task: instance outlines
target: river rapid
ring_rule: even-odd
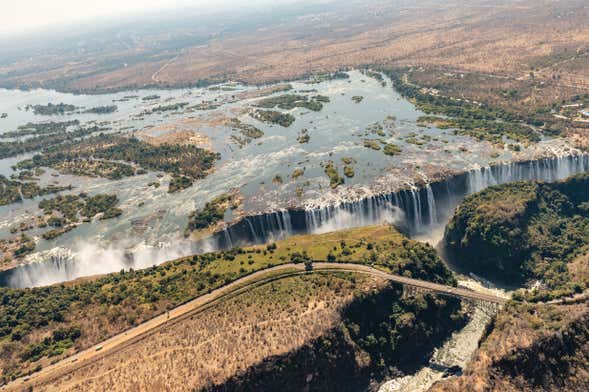
[[[37,251],[23,260],[24,265],[0,273],[0,284],[15,287],[39,286],[131,268],[144,268],[186,255],[275,240],[297,234],[316,233],[387,222],[396,224],[411,236],[425,235],[444,226],[451,212],[464,196],[494,184],[527,179],[553,181],[589,169],[589,157],[573,149],[565,139],[547,139],[516,152],[417,122],[422,113],[395,91],[385,76],[383,82],[353,70],[348,79],[292,82],[288,94],[323,95],[330,99],[319,112],[298,108],[286,110],[297,119],[289,128],[259,122],[248,114],[261,97],[282,95],[286,92],[268,93],[270,86],[254,87],[231,83],[205,88],[127,92],[99,95],[74,95],[45,90],[20,91],[0,89],[0,112],[6,112],[9,117],[0,120],[0,131],[10,131],[28,122],[79,120],[83,125],[98,125],[145,139],[172,136],[180,132],[192,134],[202,146],[220,152],[221,158],[212,174],[185,190],[171,195],[167,190],[169,176],[151,172],[115,181],[104,179],[63,175],[49,169],[39,180],[40,184],[73,185],[72,193],[114,193],[120,198],[123,215],[115,219],[85,223],[54,240],[45,241],[36,228],[27,233],[37,240]],[[206,238],[185,238],[183,234],[190,213],[215,197],[226,192],[237,192],[243,201],[237,212],[228,209],[222,231]],[[37,199],[0,207],[0,236],[7,239],[16,223],[33,218],[40,213]],[[53,116],[36,116],[26,105],[70,103],[83,108],[114,104],[119,107],[115,113],[102,115],[77,113]],[[245,144],[235,143],[235,131],[223,120],[236,118],[263,131],[264,135]],[[399,155],[389,156],[364,144],[366,140],[395,144],[402,149]],[[323,168],[330,160],[346,181],[333,190]],[[155,107],[184,102],[196,109],[150,114],[144,113]],[[9,176],[15,163],[33,154],[0,160],[0,173]],[[344,159],[352,164],[354,177],[343,177]],[[303,144],[297,140],[304,128],[311,137]],[[295,178],[292,174],[295,169],[302,169],[305,175]],[[158,189],[147,185],[153,180],[163,183]],[[363,97],[359,104],[351,97]]]
[[[144,268],[187,255],[270,241],[297,234],[320,233],[387,222],[394,224],[415,239],[437,244],[453,210],[465,196],[493,185],[520,180],[554,181],[589,170],[589,156],[574,149],[564,139],[546,139],[517,153],[431,126],[422,126],[417,122],[422,113],[395,91],[386,76],[383,83],[354,70],[348,79],[318,82],[294,81],[290,93],[328,96],[330,101],[318,112],[297,108],[287,111],[297,118],[291,127],[264,124],[247,115],[260,97],[285,94],[264,92],[269,86],[255,87],[229,83],[211,88],[135,91],[98,95],[74,95],[45,90],[20,91],[0,89],[0,112],[9,116],[0,120],[0,132],[11,131],[28,122],[78,120],[85,125],[99,125],[147,139],[171,135],[179,131],[191,133],[201,141],[202,146],[220,152],[221,160],[210,175],[182,192],[167,194],[168,175],[149,173],[116,181],[59,174],[50,169],[38,180],[41,185],[54,184],[75,186],[71,193],[115,193],[121,201],[122,216],[113,220],[86,223],[54,240],[46,241],[34,229],[30,234],[37,240],[37,251],[23,260],[23,265],[0,273],[0,285],[15,287],[41,286],[131,268]],[[464,368],[472,357],[490,315],[476,308],[467,326],[452,335],[433,355],[428,365],[412,375],[387,381],[379,391],[425,391],[452,366]],[[244,201],[238,212],[227,211],[223,230],[209,237],[196,240],[182,235],[190,213],[215,197],[226,192],[237,192]],[[34,115],[27,105],[63,102],[86,108],[114,104],[118,106],[117,112],[105,115],[77,113],[46,117]],[[37,199],[0,207],[0,236],[8,239],[15,224],[40,213]],[[235,132],[223,119],[235,118],[262,129],[264,136],[245,144],[235,143]],[[332,190],[324,170],[326,162],[333,161],[341,174],[343,159],[353,162],[354,176],[345,178],[345,183]],[[147,115],[141,114],[153,107],[182,102],[204,106],[208,109]],[[364,146],[367,139],[393,143],[403,150],[397,157]],[[0,160],[0,175],[14,175],[13,165],[33,154]],[[478,290],[486,290],[474,280],[462,277],[460,283]],[[304,128],[311,139],[303,144],[297,140]],[[302,178],[292,178],[294,169],[303,169]],[[147,186],[152,181],[162,181],[161,188]],[[359,104],[352,101],[352,96],[363,98]]]

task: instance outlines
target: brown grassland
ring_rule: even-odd
[[[567,305],[541,305],[512,303],[499,313],[496,320],[488,328],[489,333],[482,341],[473,359],[462,376],[438,383],[431,388],[430,392],[487,391],[507,392],[526,391],[587,391],[589,362],[589,309],[586,303]]]
[[[285,354],[318,337],[341,322],[339,310],[359,293],[383,287],[385,283],[379,279],[343,273],[335,276],[317,274],[283,279],[254,289],[217,305],[191,317],[163,328],[155,334],[105,358],[44,386],[39,390],[82,391],[127,391],[158,390],[175,391],[191,389],[197,390],[211,384],[218,384],[270,356]]]
[[[0,375],[5,382],[51,364],[77,351],[90,347],[187,301],[253,272],[272,266],[288,263],[308,257],[315,260],[326,260],[330,254],[337,262],[356,261],[373,265],[386,271],[420,279],[429,278],[433,281],[444,281],[451,278],[432,248],[408,239],[389,226],[375,226],[318,235],[294,236],[270,246],[257,246],[236,250],[183,258],[141,271],[111,274],[99,277],[91,277],[49,287],[18,290],[0,287],[0,296],[4,302],[0,306],[0,314],[9,327],[0,338]],[[44,351],[30,355],[25,354],[49,339],[57,329],[75,327],[81,331],[80,337],[64,347],[50,345]]]
[[[105,56],[116,59],[131,54],[139,56],[143,53],[142,42],[169,39],[175,32],[165,36],[145,36],[138,38],[136,46],[94,56],[48,55],[25,59],[0,67],[0,81],[1,85],[52,86],[67,90],[105,90],[154,85],[169,86],[190,84],[198,80],[238,80],[250,83],[263,83],[297,78],[312,73],[333,71],[343,68],[375,64],[399,67],[426,67],[431,74],[438,75],[453,71],[477,78],[488,79],[487,83],[507,85],[514,84],[536,96],[535,83],[530,83],[530,72],[534,71],[534,77],[564,90],[589,89],[589,62],[585,60],[589,47],[589,11],[584,0],[549,1],[503,0],[446,1],[430,0],[417,2],[405,0],[391,1],[374,0],[367,2],[333,2],[330,12],[304,14],[287,22],[270,24],[262,29],[245,28],[237,32],[211,36],[205,43],[186,44],[163,57],[156,52],[131,65],[104,68],[99,60]],[[544,94],[549,98],[551,89]]]

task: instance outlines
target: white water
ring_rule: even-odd
[[[478,343],[484,331],[486,324],[490,321],[490,316],[480,309],[476,309],[469,323],[461,330],[456,332],[439,348],[434,353],[428,364],[415,374],[389,380],[380,387],[379,392],[417,392],[426,391],[437,381],[441,380],[444,375],[444,370],[453,366],[458,366],[463,369],[470,361],[478,346]]]
[[[304,211],[304,217],[298,217],[296,223],[292,214],[296,214],[287,210],[253,216],[248,220],[248,226],[245,232],[241,226],[233,229],[231,239],[245,238],[249,241],[264,241],[270,238],[278,238],[298,233],[321,233],[383,223],[398,223],[403,219],[404,226],[412,236],[428,234],[444,226],[453,210],[465,196],[477,192],[490,186],[514,181],[525,180],[556,181],[577,173],[589,170],[589,155],[570,155],[568,156],[548,158],[536,161],[522,162],[490,167],[479,167],[440,183],[427,183],[421,188],[413,186],[401,191],[370,196],[354,201],[348,201],[309,208]]]
[[[413,187],[403,191],[373,196],[361,200],[302,211],[281,210],[271,213],[247,217],[241,225],[232,226],[218,236],[195,243],[179,238],[157,246],[135,245],[128,247],[120,243],[105,248],[81,241],[72,248],[72,256],[57,258],[51,257],[42,260],[43,254],[38,254],[39,261],[12,270],[0,277],[4,284],[16,287],[37,286],[60,282],[94,274],[102,274],[132,268],[137,269],[159,264],[173,258],[231,247],[271,241],[295,234],[310,233],[321,233],[376,224],[389,223],[404,226],[412,237],[429,236],[444,227],[451,213],[463,197],[492,185],[521,180],[533,180],[554,181],[589,169],[589,155],[570,155],[522,163],[515,163],[494,167],[482,167],[468,172],[461,176],[451,177],[443,183],[431,183],[420,189]]]
[[[137,245],[131,249],[127,249],[119,244],[112,244],[107,247],[88,242],[80,242],[73,245],[72,249],[57,247],[47,251],[36,253],[33,258],[29,258],[29,263],[18,268],[18,273],[9,277],[7,282],[9,286],[22,287],[42,286],[75,279],[80,277],[105,274],[123,270],[147,268],[158,264],[164,260],[171,260],[197,253],[213,252],[216,248],[216,244],[212,241],[203,241],[199,243],[199,248],[195,248],[193,242],[186,240],[180,240],[172,244],[160,244],[160,246],[151,246],[144,243]]]

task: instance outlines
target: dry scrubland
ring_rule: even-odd
[[[499,314],[488,337],[484,338],[480,348],[462,376],[438,383],[431,388],[430,392],[495,391],[499,392],[544,391],[586,391],[589,387],[589,307],[585,304],[551,306],[527,304],[511,304]]]
[[[408,239],[388,226],[374,226],[318,235],[295,236],[268,246],[258,246],[224,252],[187,257],[144,270],[87,278],[43,288],[25,289],[0,288],[0,324],[3,328],[0,338],[0,379],[3,383],[45,367],[75,352],[90,347],[187,301],[253,272],[272,266],[294,262],[303,263],[305,259],[324,260],[334,257],[334,261],[356,261],[373,265],[386,271],[420,279],[449,283],[454,279],[431,247]],[[80,329],[80,335],[73,339],[51,339],[57,330],[74,327]]]
[[[148,85],[185,85],[200,80],[236,79],[252,83],[258,83],[296,78],[311,73],[372,64],[433,67],[436,74],[451,69],[520,81],[529,78],[529,72],[534,68],[537,79],[552,80],[556,74],[560,87],[589,87],[589,68],[585,57],[589,46],[589,11],[584,0],[548,1],[504,0],[447,1],[431,0],[416,2],[407,0],[332,3],[328,12],[309,12],[287,20],[281,20],[259,28],[244,27],[238,31],[219,34],[213,31],[205,42],[183,41],[182,46],[162,53],[147,50],[151,43],[180,37],[182,33],[172,31],[164,35],[139,35],[133,45],[124,50],[118,47],[110,53],[87,51],[82,58],[79,54],[54,54],[23,59],[0,67],[0,84],[5,85],[51,86],[68,90],[106,90]],[[117,67],[104,65],[104,57],[114,61],[130,55],[139,61]]]
[[[343,273],[336,275],[324,275],[318,274],[289,278],[261,286],[184,320],[162,328],[159,332],[99,361],[72,373],[38,390],[83,391],[133,391],[156,390],[176,391],[191,389],[199,389],[212,383],[217,384],[270,356],[285,354],[320,336],[340,322],[340,309],[354,298],[355,294],[377,289],[384,286],[384,282],[374,278]]]

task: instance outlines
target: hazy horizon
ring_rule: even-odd
[[[52,29],[62,30],[71,27],[90,24],[94,21],[122,18],[148,16],[160,11],[167,12],[177,9],[197,9],[202,6],[203,12],[210,12],[221,11],[225,9],[233,11],[263,5],[277,5],[310,2],[306,0],[248,0],[244,1],[234,0],[129,0],[122,1],[112,0],[103,0],[99,2],[88,0],[55,0],[51,2],[45,2],[37,0],[21,0],[17,2],[13,2],[4,9],[2,21],[0,25],[0,37],[16,37],[33,33],[46,31]]]

